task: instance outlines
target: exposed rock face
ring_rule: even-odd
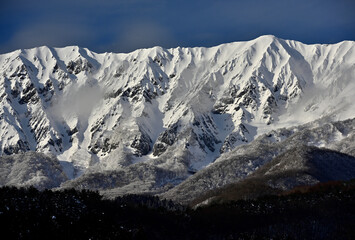
[[[161,133],[153,147],[153,154],[154,156],[158,156],[162,154],[162,153],[166,151],[167,147],[173,145],[177,139],[178,127],[177,123],[176,125],[175,123],[174,125],[166,130],[162,133]]]
[[[150,144],[151,146],[152,141],[151,140],[147,134],[141,133],[141,134],[136,136],[130,146],[135,149],[135,153],[139,156],[140,156],[148,154],[151,149]]]
[[[17,51],[0,56],[0,155],[6,155],[32,151],[56,155],[70,180],[84,174],[81,181],[95,173],[103,173],[107,171],[120,171],[143,163],[155,169],[151,174],[160,174],[169,178],[161,189],[168,189],[215,161],[222,159],[238,147],[249,143],[262,134],[281,127],[297,126],[320,118],[341,120],[354,117],[354,98],[355,84],[352,80],[355,72],[354,61],[355,57],[354,42],[347,41],[332,45],[306,45],[299,42],[279,39],[273,36],[264,36],[247,42],[237,42],[209,48],[184,48],[164,49],[159,47],[138,50],[128,54],[96,53],[77,47],[55,48],[43,47]],[[317,144],[353,154],[354,150],[350,140],[354,137],[349,135],[346,142],[338,141],[339,135],[331,141]],[[285,134],[269,137],[282,140],[294,132]],[[151,184],[144,185],[149,192]],[[255,170],[249,167],[246,172]]]
[[[222,146],[220,150],[220,153],[223,153],[231,151],[233,149],[242,142],[247,143],[248,141],[248,137],[249,132],[246,127],[242,124],[240,124],[238,130],[238,132],[233,132],[226,137]]]
[[[87,59],[78,58],[76,61],[69,61],[69,62],[66,68],[67,68],[68,73],[77,75],[78,74],[83,71],[90,71],[93,66],[91,64]],[[56,70],[56,68],[53,69]]]

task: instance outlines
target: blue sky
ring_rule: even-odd
[[[187,47],[200,46],[211,46],[228,42],[248,40],[267,34],[272,34],[280,38],[297,40],[306,43],[333,43],[345,40],[355,40],[355,0],[349,0],[204,0],[175,1],[170,0],[24,0],[0,0],[0,54],[21,48],[28,48],[45,45],[55,47],[61,47],[71,45],[78,45],[97,52],[128,52],[139,48],[157,46],[170,47],[183,46]]]

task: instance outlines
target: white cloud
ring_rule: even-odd
[[[61,118],[67,119],[73,116],[77,117],[81,121],[87,121],[88,117],[95,106],[102,100],[103,94],[102,90],[99,85],[95,84],[90,84],[89,79],[85,84],[80,86],[76,85],[70,87],[63,96],[59,97],[56,102],[53,106],[52,110],[57,119],[63,119]]]
[[[175,41],[171,34],[169,30],[158,24],[150,22],[141,22],[139,23],[129,24],[123,27],[121,31],[117,33],[117,40],[113,44],[115,49],[123,51],[131,51],[135,50],[139,48],[146,48],[156,46],[160,46],[169,47],[174,45]]]
[[[78,45],[82,46],[84,43],[94,39],[95,37],[93,33],[86,27],[81,25],[75,24],[69,24],[53,23],[47,22],[49,23],[42,23],[31,26],[27,26],[21,29],[6,43],[1,48],[5,50],[10,49],[14,50],[20,48],[29,48],[41,46],[45,45],[53,47],[61,47],[69,45]]]

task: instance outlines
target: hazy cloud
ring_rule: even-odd
[[[95,83],[93,84],[88,80],[85,85],[75,85],[71,86],[65,93],[65,94],[60,96],[56,99],[55,103],[52,107],[52,111],[56,119],[67,119],[72,117],[76,117],[79,122],[83,123],[88,121],[88,117],[92,110],[99,102],[103,96],[103,92],[99,85]]]
[[[4,44],[1,48],[1,50],[10,49],[14,50],[20,48],[31,48],[40,46],[45,45],[55,47],[61,47],[71,45],[83,45],[87,41],[94,40],[95,37],[89,29],[85,26],[72,24],[50,23],[45,23],[32,26],[28,26],[17,31],[8,42]]]
[[[170,47],[176,43],[170,31],[166,28],[158,24],[150,22],[139,22],[141,23],[128,24],[120,31],[118,31],[117,36],[117,40],[113,43],[113,47],[119,51],[132,51],[139,48],[146,48],[155,46],[159,46]]]

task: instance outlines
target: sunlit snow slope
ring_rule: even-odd
[[[128,54],[103,53],[98,54],[84,48],[75,47],[57,48],[42,47],[17,51],[0,55],[0,155],[31,151],[55,154],[61,162],[67,176],[72,179],[82,175],[85,171],[94,172],[109,170],[126,169],[138,164],[145,164],[163,171],[169,171],[177,182],[212,162],[222,154],[230,151],[237,146],[252,141],[257,136],[276,128],[294,126],[321,118],[337,120],[355,117],[355,42],[347,41],[331,45],[306,45],[299,42],[279,39],[273,36],[263,36],[250,41],[231,43],[209,48],[181,48],[165,49],[158,47],[137,50]]]

